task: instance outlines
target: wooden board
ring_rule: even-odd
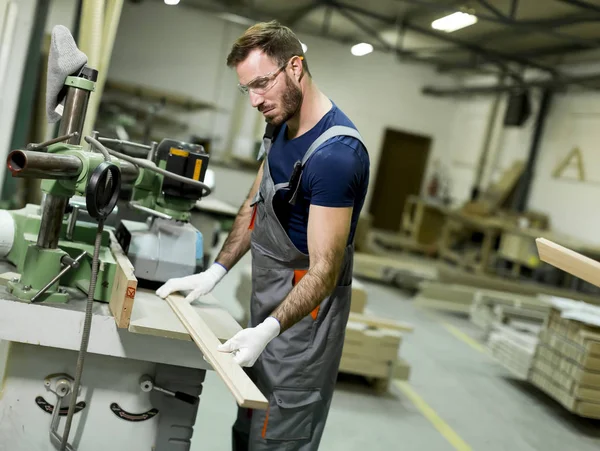
[[[183,325],[179,320],[166,301],[160,298],[152,291],[140,288],[137,292],[128,330],[133,333],[137,333],[181,340],[192,341],[191,337]],[[208,294],[199,298],[199,302],[192,303],[192,307],[210,328],[218,339],[223,341],[230,338],[242,328],[227,311],[217,305],[210,305],[216,303],[212,295]]]
[[[511,280],[498,276],[487,274],[476,274],[456,268],[446,264],[439,264],[439,282],[454,283],[473,286],[498,291],[504,291],[527,295],[547,294],[548,295],[566,298],[573,298],[593,304],[600,305],[600,295],[589,294],[569,289],[552,286],[532,281],[525,280],[521,281]]]
[[[234,396],[239,406],[247,408],[267,410],[268,401],[244,371],[234,360],[232,354],[220,352],[216,349],[221,343],[202,318],[182,296],[172,295],[166,298],[167,302],[186,329],[206,359],[225,383]]]
[[[129,328],[130,320],[137,288],[137,278],[135,277],[133,265],[125,254],[112,231],[108,231],[110,238],[110,248],[117,264],[110,302],[109,303],[110,310],[114,317],[118,328]]]
[[[392,320],[379,317],[351,312],[349,317],[349,321],[354,322],[362,323],[372,327],[383,328],[406,332],[412,332],[414,329],[412,325]]]
[[[592,284],[600,287],[600,263],[592,259],[560,245],[544,238],[537,238],[536,244],[541,260],[564,271]]]

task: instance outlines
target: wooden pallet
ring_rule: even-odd
[[[387,392],[391,379],[400,378],[408,379],[410,372],[410,366],[398,357],[404,333],[412,330],[412,326],[372,316],[352,314],[347,326],[340,368],[340,372],[357,375],[365,377],[378,392]]]

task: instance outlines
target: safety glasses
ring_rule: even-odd
[[[278,69],[267,74],[262,76],[257,77],[246,84],[238,84],[238,88],[242,94],[247,95],[251,91],[258,95],[263,95],[275,86],[277,79],[278,75],[284,70],[289,63],[295,56],[294,56]],[[303,55],[298,57],[302,60],[304,59]]]

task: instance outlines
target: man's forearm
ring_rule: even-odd
[[[240,209],[229,234],[223,246],[216,259],[216,261],[224,266],[229,270],[241,259],[250,248],[251,232],[249,228],[253,209],[250,205],[250,201],[248,198]]]
[[[280,323],[281,332],[285,331],[303,318],[308,315],[332,292],[336,285],[339,271],[335,270],[338,265],[324,263],[316,265],[309,270],[277,308],[273,312],[271,316],[275,317]]]
[[[223,265],[228,271],[243,257],[250,248],[251,234],[249,227],[253,212],[253,208],[250,205],[259,188],[262,178],[264,162],[259,170],[256,178],[243,204],[239,210],[231,230],[224,244],[215,261]]]

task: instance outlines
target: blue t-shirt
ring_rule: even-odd
[[[368,154],[364,146],[355,138],[347,136],[337,136],[322,144],[305,165],[302,176],[296,204],[292,206],[284,198],[287,190],[280,190],[274,200],[274,208],[280,222],[295,246],[302,252],[308,254],[307,231],[310,204],[327,207],[354,207],[348,243],[352,242],[360,213],[363,206],[368,187],[370,162]],[[331,108],[311,130],[296,138],[290,140],[287,136],[287,124],[282,126],[273,143],[268,158],[272,179],[275,184],[289,181],[294,164],[302,158],[310,146],[321,134],[332,126],[339,125],[356,128],[350,120],[334,103]]]

